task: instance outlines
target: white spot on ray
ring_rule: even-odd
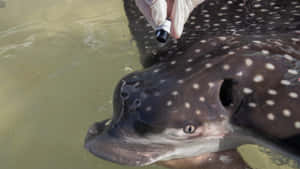
[[[277,91],[273,89],[268,89],[268,94],[273,95],[277,95]]]
[[[257,8],[261,7],[261,4],[255,4],[254,7]]]
[[[274,106],[275,104],[276,103],[272,100],[266,100],[266,104],[270,106]]]
[[[288,73],[295,75],[299,74],[298,73],[298,71],[293,69],[288,69]]]
[[[298,98],[298,94],[294,92],[290,92],[289,94],[289,98],[290,97],[295,99],[296,98]]]
[[[205,97],[200,97],[199,100],[201,102],[205,102],[206,98],[205,100]]]
[[[201,40],[200,43],[206,43],[208,41],[204,40]]]
[[[206,64],[205,65],[206,68],[211,68],[212,66],[212,64],[210,63],[208,63]]]
[[[158,73],[160,70],[161,69],[156,69],[152,72],[154,73]]]
[[[267,55],[271,53],[267,50],[262,50],[261,53],[265,55]]]
[[[208,58],[212,56],[211,54],[207,54],[203,57]]]
[[[172,65],[176,64],[176,61],[174,60],[169,63]]]
[[[299,42],[300,40],[300,39],[296,38],[291,38],[291,40],[295,42]]]
[[[200,29],[201,27],[202,26],[198,25],[194,27],[197,29]]]
[[[228,52],[229,55],[234,55],[236,53],[233,51]]]
[[[213,82],[209,82],[208,85],[210,88],[214,87],[214,83]]]
[[[185,102],[185,108],[189,109],[191,106],[189,102]]]
[[[253,60],[249,58],[246,58],[245,61],[246,66],[251,66],[253,64]]]
[[[249,49],[249,46],[245,45],[244,47],[243,45],[243,49]]]
[[[245,94],[250,94],[254,91],[252,89],[248,88],[244,88],[243,91]]]
[[[223,36],[222,36],[218,38],[222,41],[225,41],[227,38]]]
[[[186,72],[190,72],[192,69],[193,68],[189,67],[185,69]]]
[[[286,80],[282,80],[279,82],[283,85],[286,85],[287,86],[291,84],[290,81]]]
[[[184,82],[184,81],[180,79],[180,80],[177,81],[178,84],[183,84]]]
[[[264,77],[262,75],[258,74],[259,75],[255,75],[253,79],[254,82],[258,83],[263,81],[264,79]]]
[[[237,76],[242,76],[243,74],[243,72],[239,71],[241,72],[236,73]]]
[[[295,60],[294,59],[293,57],[287,54],[286,53],[283,57],[288,60],[291,61]]]
[[[224,22],[228,21],[226,20],[228,19],[223,18],[219,21]]]
[[[198,116],[199,114],[200,116],[201,112],[200,110],[196,110],[195,112]]]
[[[263,42],[255,40],[253,42],[257,44],[261,44]]]
[[[251,102],[247,104],[249,105],[247,106],[254,108],[257,106],[256,103]]]
[[[230,47],[226,45],[221,48],[225,50],[230,48]]]
[[[169,106],[173,105],[172,104],[172,101],[170,100],[168,101],[167,101],[166,105]]]
[[[250,13],[249,16],[253,17],[253,16],[257,15],[254,13]]]
[[[285,117],[290,117],[291,115],[291,111],[288,109],[284,109],[282,112]]]
[[[195,53],[200,53],[202,51],[199,49],[195,49]]]
[[[300,129],[300,121],[296,121],[294,124],[294,125],[296,129]]]
[[[153,107],[149,106],[147,107],[146,108],[147,113],[148,112],[152,110],[152,108]]]
[[[274,70],[275,68],[275,66],[274,65],[270,63],[266,63],[265,67],[269,70]]]
[[[174,91],[171,93],[173,96],[176,96],[180,93],[178,91]]]
[[[227,64],[226,63],[223,67],[224,70],[229,70],[230,68],[231,67]]]
[[[273,120],[271,121],[275,120],[275,115],[272,113],[268,113],[267,116],[268,120]]]
[[[199,84],[195,83],[193,85],[194,90],[195,89],[199,89]]]

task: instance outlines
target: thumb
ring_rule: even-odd
[[[166,21],[167,17],[167,4],[166,0],[158,0],[154,1],[154,2],[151,7],[152,18],[155,25],[156,26],[160,26]]]

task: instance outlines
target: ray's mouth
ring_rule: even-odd
[[[89,129],[87,135],[85,139],[85,148],[90,152],[96,156],[109,161],[120,164],[132,166],[143,166],[151,164],[156,162],[160,160],[160,157],[167,153],[172,151],[173,149],[170,145],[147,143],[139,140],[143,139],[137,135],[133,135],[135,133],[120,131],[124,129],[117,128],[113,128],[110,124],[110,120],[106,120],[93,124]],[[121,135],[117,133],[125,133]],[[132,141],[133,137],[136,141]],[[127,140],[130,139],[130,141]]]

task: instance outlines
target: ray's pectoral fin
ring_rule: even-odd
[[[249,165],[245,163],[243,159],[237,151],[238,150],[230,150],[228,151],[224,151],[215,153],[211,153],[203,154],[204,155],[189,158],[177,159],[166,161],[159,162],[158,164],[164,166],[168,168],[177,169],[214,169],[218,168],[227,169],[227,168],[234,169],[250,169]]]
[[[300,161],[299,157],[300,139],[300,135],[296,135],[285,139],[275,139],[271,135],[267,135],[263,132],[257,128],[253,127],[253,122],[254,118],[250,118],[248,117],[252,110],[249,106],[249,102],[253,101],[253,95],[244,94],[243,89],[243,83],[239,83],[239,82],[232,79],[224,79],[220,87],[219,92],[219,97],[220,101],[229,114],[228,116],[232,130],[229,134],[225,135],[223,139],[221,139],[219,149],[225,151],[232,150],[242,145],[249,144],[257,145],[270,150],[262,152],[269,156],[272,161],[276,163],[276,159],[280,158],[288,160],[286,163],[292,162],[295,166],[299,167]],[[290,148],[293,147],[293,149]]]

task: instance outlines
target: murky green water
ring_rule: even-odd
[[[130,167],[120,166],[98,159],[83,149],[83,141],[88,127],[94,122],[111,116],[112,108],[112,95],[114,87],[120,78],[131,71],[141,68],[137,49],[131,39],[123,6],[122,0],[0,0],[0,148],[0,169],[113,169],[129,169]],[[246,149],[242,151],[246,156],[250,152]],[[156,165],[148,168],[160,169]],[[254,156],[249,155],[249,162]]]
[[[100,160],[83,149],[83,142],[87,129],[94,121],[103,119],[111,115],[112,107],[111,102],[113,89],[119,79],[133,69],[140,68],[137,50],[130,40],[131,39],[121,0],[5,0],[0,0],[0,148],[0,169],[94,169],[125,168]]]

